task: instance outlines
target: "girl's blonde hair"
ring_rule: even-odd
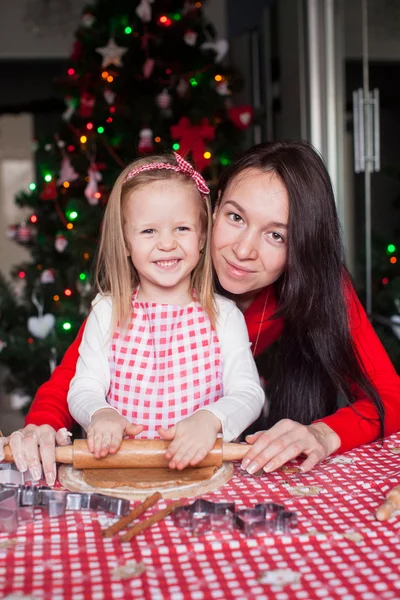
[[[209,195],[201,195],[194,182],[189,176],[177,171],[160,168],[142,172],[125,181],[126,177],[132,170],[151,163],[162,163],[176,166],[176,158],[172,155],[166,155],[162,156],[154,155],[133,162],[125,168],[118,178],[110,194],[102,225],[102,229],[96,265],[95,276],[96,285],[100,294],[112,296],[112,332],[118,326],[125,328],[132,314],[132,292],[139,283],[139,276],[126,251],[126,243],[124,237],[124,207],[131,193],[138,188],[152,182],[163,180],[176,180],[187,186],[194,186],[198,194],[201,208],[201,222],[205,236],[205,241],[199,261],[191,276],[191,285],[195,290],[197,299],[208,315],[214,327],[217,313],[213,285],[213,273],[211,253],[212,209]]]

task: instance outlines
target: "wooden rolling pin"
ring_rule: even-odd
[[[132,440],[123,440],[120,448],[116,454],[110,454],[103,458],[96,458],[88,449],[86,440],[75,440],[72,445],[56,447],[56,463],[72,464],[75,469],[112,468],[156,468],[167,467],[169,462],[165,458],[165,454],[170,442],[162,440]],[[222,439],[218,439],[214,447],[204,460],[196,466],[221,466],[223,461],[241,460],[247,452],[249,447],[247,444],[231,443],[222,443]],[[12,450],[8,444],[5,448],[5,462],[13,462]]]

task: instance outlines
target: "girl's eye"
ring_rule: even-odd
[[[179,231],[188,231],[189,229],[190,228],[185,226],[181,226],[176,229]]]
[[[142,233],[145,234],[152,234],[156,231],[153,229],[145,229],[147,230],[143,230]]]
[[[229,220],[234,221],[232,222],[238,223],[242,221],[242,217],[236,213],[231,212],[227,214],[229,215],[228,216]]]

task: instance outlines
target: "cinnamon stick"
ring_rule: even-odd
[[[129,529],[124,535],[120,536],[120,540],[123,542],[127,542],[140,533],[149,528],[154,524],[162,520],[167,516],[174,510],[179,507],[184,505],[184,502],[180,500],[177,500],[165,508],[157,512],[147,519],[135,525]]]
[[[161,492],[157,492],[152,495],[146,498],[143,502],[133,509],[126,515],[122,517],[115,523],[102,531],[102,536],[107,538],[112,537],[116,533],[120,531],[125,528],[128,524],[138,517],[142,515],[146,510],[158,502],[162,497]]]

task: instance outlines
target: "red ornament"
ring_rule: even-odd
[[[205,148],[204,140],[213,140],[215,136],[215,127],[210,125],[205,117],[199,125],[193,125],[187,117],[182,117],[178,123],[170,128],[172,138],[179,140],[180,144],[179,154],[185,156],[191,152],[193,162],[197,170],[200,172],[209,164],[209,159],[204,158]]]
[[[94,106],[95,102],[95,97],[88,92],[84,91],[80,98],[80,106],[79,110],[80,116],[84,118],[88,118],[92,116]]]
[[[228,114],[230,119],[235,126],[239,129],[244,130],[249,127],[253,120],[254,114],[254,110],[252,106],[248,105],[243,105],[238,107],[234,107],[228,110]]]
[[[56,181],[54,180],[49,181],[51,182],[46,182],[40,195],[40,199],[43,201],[52,201],[56,199],[57,197],[57,192]]]
[[[32,228],[27,225],[28,224],[23,223],[18,229],[16,237],[17,242],[18,242],[22,244],[31,242],[33,237],[33,233]]]

